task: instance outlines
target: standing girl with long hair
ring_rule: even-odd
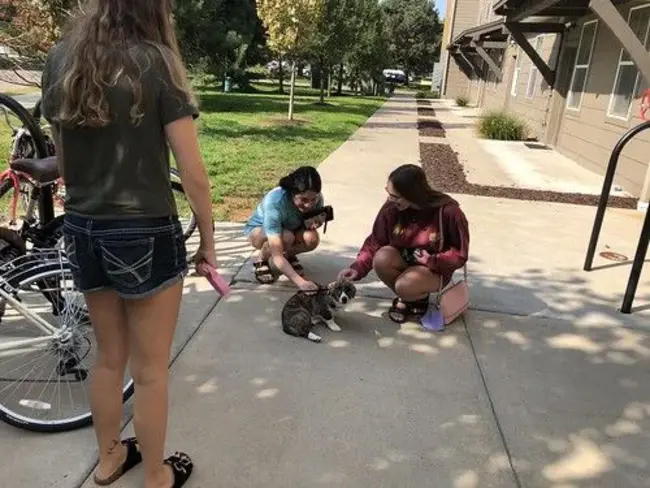
[[[468,260],[469,244],[468,222],[458,203],[447,195],[431,188],[424,172],[419,166],[408,164],[399,167],[390,174],[386,188],[388,198],[377,215],[371,235],[366,239],[354,262],[339,274],[342,279],[361,280],[373,269],[381,280],[397,295],[389,312],[389,318],[398,323],[403,323],[411,316],[422,316],[428,310],[430,293],[436,293],[450,282],[455,271],[463,267]],[[441,241],[444,247],[439,249]]]
[[[168,411],[168,368],[171,346],[178,318],[187,261],[183,235],[169,181],[170,147],[174,154],[186,194],[197,217],[201,243],[196,258],[198,273],[205,274],[207,265],[216,266],[210,187],[201,158],[194,120],[199,114],[180,56],[172,21],[172,0],[88,0],[61,41],[50,51],[43,74],[43,115],[52,124],[60,172],[66,183],[64,242],[77,287],[84,293],[97,341],[98,356],[93,369],[91,407],[99,451],[99,463],[94,476],[96,484],[108,485],[143,460],[146,488],[178,488],[186,482],[194,468],[188,455],[179,452],[164,459]],[[135,384],[134,422],[136,438],[121,440],[122,386],[128,361]]]

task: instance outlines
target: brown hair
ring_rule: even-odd
[[[196,103],[181,59],[177,40],[172,21],[172,0],[90,0],[73,20],[66,37],[66,46],[69,50],[60,80],[61,98],[60,112],[57,118],[63,125],[101,127],[110,124],[110,108],[105,88],[116,85],[118,79],[125,80],[132,90],[133,102],[130,115],[133,123],[137,124],[143,116],[142,104],[143,100],[142,72],[135,57],[133,48],[144,43],[158,50],[163,60],[175,88],[185,95],[190,103]]]
[[[425,172],[421,167],[411,164],[407,164],[399,167],[390,174],[389,179],[395,189],[402,198],[423,209],[439,208],[441,206],[450,203],[458,203],[452,198],[446,194],[433,189],[429,184]]]

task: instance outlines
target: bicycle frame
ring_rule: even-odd
[[[0,183],[4,182],[5,180],[10,179],[12,183],[14,194],[11,199],[10,210],[10,221],[15,224],[16,218],[18,197],[20,190],[20,174],[10,168],[0,173]]]
[[[55,218],[54,204],[54,200],[58,199],[54,190],[57,184],[63,183],[62,178],[58,178],[54,184],[47,184],[43,185],[37,184],[27,175],[16,171],[9,168],[0,175],[0,182],[9,177],[12,181],[14,189],[14,195],[11,205],[11,222],[15,223],[17,219],[17,203],[20,190],[20,179],[25,178],[33,190],[38,190],[37,198],[30,198],[28,213],[25,220],[33,219],[34,201],[38,202],[39,219],[41,226]],[[27,128],[13,128],[10,123],[9,125],[13,130],[12,145],[9,157],[11,161],[21,156],[20,144],[23,137],[33,137]],[[36,157],[45,157],[45,155],[41,155],[36,147]]]
[[[0,184],[9,178],[12,182],[13,190],[13,196],[11,197],[10,212],[10,220],[14,225],[17,221],[17,206],[21,190],[21,181],[25,181],[31,188],[29,204],[23,220],[31,223],[34,219],[34,214],[36,203],[43,214],[47,214],[48,210],[43,210],[43,206],[50,208],[54,219],[54,210],[53,201],[57,201],[61,206],[63,202],[61,198],[56,195],[56,192],[52,191],[55,186],[63,182],[62,178],[57,179],[56,183],[50,183],[41,185],[33,181],[29,175],[10,168],[0,173]],[[51,196],[49,204],[43,201],[48,196],[42,197],[46,189]]]
[[[20,349],[29,348],[50,342],[54,339],[59,337],[65,332],[65,328],[57,328],[52,325],[22,305],[13,295],[13,290],[5,280],[0,279],[0,297],[2,298],[13,307],[24,317],[42,332],[48,335],[37,338],[17,340],[0,344],[0,356],[4,356],[3,352],[18,350],[17,353],[24,352]]]

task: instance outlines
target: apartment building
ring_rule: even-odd
[[[441,94],[447,98],[465,97],[474,105],[488,109],[504,109],[526,121],[532,137],[552,147],[589,169],[604,174],[612,149],[624,133],[641,123],[640,98],[650,85],[650,0],[615,1],[605,0],[448,0],[441,59],[444,64]],[[650,201],[650,129],[628,144],[619,162],[616,183],[638,198],[641,204]]]

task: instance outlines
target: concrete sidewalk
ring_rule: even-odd
[[[629,268],[623,264],[587,274],[580,271],[594,209],[456,195],[469,217],[472,235],[471,277],[473,309],[464,320],[441,335],[430,334],[409,323],[399,328],[384,317],[391,295],[371,275],[360,287],[362,297],[340,318],[343,333],[323,331],[324,343],[317,345],[282,334],[279,321],[281,307],[294,290],[285,282],[262,288],[253,281],[250,263],[238,274],[235,295],[219,305],[173,368],[172,390],[174,394],[169,449],[194,447],[197,470],[192,486],[273,487],[511,487],[643,487],[650,479],[650,469],[643,456],[650,446],[646,429],[650,412],[650,388],[643,380],[649,365],[648,309],[626,318],[616,312]],[[335,206],[336,216],[318,252],[301,259],[310,275],[322,284],[330,281],[354,257],[385,197],[384,185],[389,172],[400,164],[419,160],[415,100],[397,97],[388,102],[368,123],[321,165],[327,200]],[[608,213],[601,245],[631,256],[641,224],[639,213],[616,210]],[[650,284],[646,270],[639,292],[639,305],[650,301]]]
[[[435,118],[443,124],[448,136],[444,141],[458,151],[469,182],[481,185],[502,186],[571,193],[600,194],[604,177],[583,167],[574,161],[551,148],[538,143],[511,141],[495,141],[476,138],[476,127],[483,110],[470,107],[458,108],[452,100],[436,100],[434,107],[437,115],[423,118]],[[632,196],[615,185],[610,194],[617,196]],[[441,142],[441,139],[428,139],[422,142]]]
[[[471,225],[471,312],[443,334],[433,335],[412,324],[397,326],[384,317],[391,297],[372,274],[360,285],[361,296],[339,318],[343,333],[324,331],[321,345],[288,337],[280,329],[280,309],[294,290],[283,281],[265,288],[253,282],[250,262],[237,274],[233,296],[218,303],[202,282],[190,281],[186,302],[182,337],[196,332],[171,368],[171,410],[168,450],[187,450],[197,464],[190,487],[274,488],[331,486],[373,488],[643,487],[649,485],[650,389],[646,380],[650,359],[650,269],[642,277],[637,304],[644,309],[628,317],[616,313],[630,266],[599,262],[602,267],[590,274],[580,271],[595,208],[456,195]],[[385,197],[385,179],[396,166],[419,159],[415,100],[397,96],[321,165],[327,201],[335,207],[336,221],[330,225],[319,251],[301,259],[309,275],[325,284],[354,257]],[[31,436],[0,426],[0,454],[13,468],[3,486],[74,488],[92,470],[95,453],[91,430],[60,436]],[[631,257],[642,224],[639,212],[617,210],[608,212],[599,250],[610,249]],[[249,252],[235,228],[221,244],[233,254],[232,272]],[[113,486],[140,487],[142,470],[136,470]],[[475,163],[484,157],[477,141],[468,153]],[[197,320],[212,309],[198,331]],[[444,102],[434,102],[435,110],[446,108]],[[34,470],[32,458],[42,460]]]
[[[2,487],[39,488],[43,487],[70,488],[81,486],[87,479],[97,460],[95,435],[91,428],[60,434],[40,434],[23,431],[0,422],[0,450]],[[172,349],[172,360],[175,360],[217,304],[217,296],[205,279],[190,275],[186,281],[179,323]],[[242,236],[242,225],[218,222],[216,231],[217,251],[220,257],[220,272],[227,278],[233,278],[250,254],[246,240]],[[130,421],[132,414],[132,400],[127,406],[124,419],[125,425]],[[193,241],[189,243],[190,251],[196,247],[197,242]]]

